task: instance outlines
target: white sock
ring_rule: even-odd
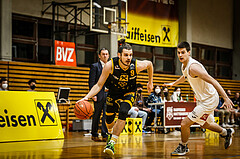
[[[227,134],[227,130],[223,128],[222,132],[220,133],[222,136],[226,136]]]
[[[114,135],[112,135],[110,142],[112,142],[114,144],[117,142],[118,136]]]

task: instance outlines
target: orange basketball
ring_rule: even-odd
[[[78,102],[75,104],[74,111],[76,117],[83,120],[88,119],[92,116],[93,112],[93,108],[91,104],[87,101],[82,101]]]

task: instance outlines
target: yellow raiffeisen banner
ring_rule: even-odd
[[[65,138],[62,131],[62,127],[59,115],[55,97],[53,92],[44,92],[12,91],[0,91],[0,142],[17,141],[31,140],[52,139],[56,139]]]
[[[128,13],[127,20],[129,23],[127,31],[127,35],[126,39],[127,42],[132,43],[143,45],[157,46],[162,47],[176,47],[178,43],[179,29],[178,25],[179,25],[178,21],[177,10],[177,1],[173,0],[145,0],[129,0],[128,3]]]

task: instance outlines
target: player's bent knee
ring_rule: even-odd
[[[125,112],[120,112],[119,110],[119,115],[118,119],[125,120],[126,120],[127,116],[127,113]]]
[[[145,114],[142,116],[147,116],[148,115],[147,112],[142,113]]]
[[[182,120],[181,123],[181,127],[186,128],[186,127],[190,127],[191,126],[190,122],[189,124],[187,120],[185,120],[186,118]]]
[[[119,110],[119,118],[117,119],[126,120],[128,113],[129,109],[130,111],[131,105],[130,107],[129,103],[124,102],[123,104],[122,102]]]
[[[136,118],[138,116],[138,112],[136,112],[134,111],[131,116],[133,116],[133,118]]]
[[[181,123],[181,127],[186,127],[186,123],[182,121]]]

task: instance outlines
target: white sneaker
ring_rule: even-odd
[[[226,124],[227,129],[228,128],[232,128],[234,126],[232,125]]]
[[[223,128],[226,128],[226,124],[224,122],[222,125]]]

